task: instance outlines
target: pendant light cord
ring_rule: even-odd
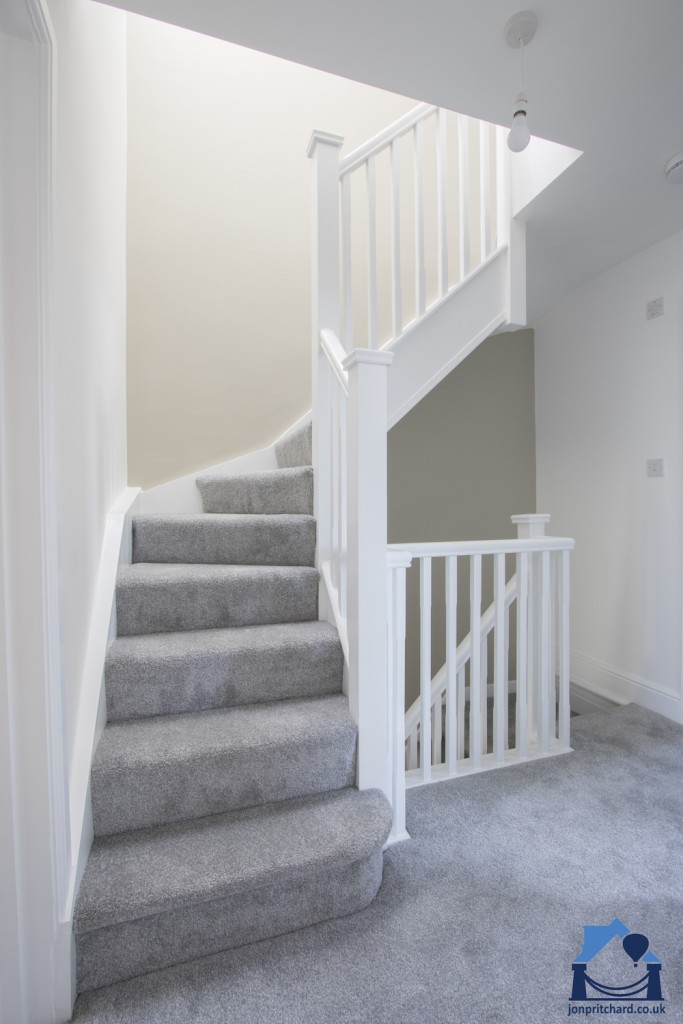
[[[524,94],[524,42],[523,37],[522,35],[519,36],[520,60],[520,75],[521,87],[520,91]]]

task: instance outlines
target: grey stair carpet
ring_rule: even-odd
[[[140,563],[120,570],[117,586],[117,627],[119,636],[209,628],[229,627],[272,623],[305,621],[317,618],[318,571],[311,567],[158,564]]]
[[[255,514],[302,514],[311,515],[313,511],[313,469],[309,466],[294,468],[286,468],[232,476],[215,474],[202,476],[197,479],[197,485],[201,493],[204,511],[210,513]]]
[[[135,516],[133,520],[133,562],[166,563],[192,563],[297,566],[313,566],[315,561],[316,530],[314,518],[302,515],[225,515],[180,514]]]
[[[95,835],[103,835],[192,818],[352,786],[355,776],[356,728],[350,717],[346,699],[342,694],[323,698],[271,703],[114,723],[105,727],[93,761],[91,783]]]
[[[680,1022],[683,1018],[683,841],[683,726],[634,705],[577,717],[571,722],[574,753],[412,789],[407,794],[407,825],[412,841],[393,845],[385,855],[384,881],[378,898],[363,913],[210,957],[85,995],[76,1002],[76,1024],[495,1024],[558,1024],[562,1021],[616,1021],[613,1013],[571,1013],[572,962],[582,948],[584,925],[607,925],[617,916],[632,930],[647,934],[652,951],[662,960],[663,1007],[650,1003],[650,1019]],[[639,977],[617,938],[598,958],[592,977],[616,986]],[[632,1021],[647,1020],[646,1004],[614,1004]]]
[[[318,619],[319,576],[316,569],[310,424],[305,424],[278,444],[278,470],[232,477],[206,475],[197,482],[203,499],[203,514],[136,516],[133,525],[133,565],[120,570],[116,595],[117,637],[106,656],[105,681],[108,719],[92,761],[91,792],[95,841],[76,900],[77,988],[85,991],[355,912],[370,904],[382,882],[383,846],[390,829],[390,807],[382,794],[355,790],[357,732],[342,692],[343,654],[336,630]]]
[[[278,467],[287,468],[311,465],[312,461],[312,421],[308,421],[291,431],[275,445],[275,451]]]
[[[105,674],[108,721],[168,714],[300,697],[322,696],[340,692],[344,657],[336,630],[329,623],[312,621],[228,629],[189,631],[118,638],[111,646],[106,659]]]
[[[96,841],[80,894],[76,926],[80,991],[112,983],[123,977],[177,963],[347,913],[370,902],[378,889],[382,870],[382,847],[390,828],[390,809],[381,792],[348,790],[187,822],[179,825],[130,833]]]

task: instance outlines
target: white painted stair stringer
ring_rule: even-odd
[[[391,351],[395,357],[388,373],[388,428],[392,427],[434,388],[449,373],[487,337],[509,322],[509,248],[504,244],[487,261],[434,305],[417,323],[407,329],[400,338],[384,347],[383,351]]]

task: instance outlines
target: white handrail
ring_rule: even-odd
[[[347,355],[335,333],[330,330],[322,330],[320,333],[320,344],[339,383],[346,395],[348,395],[348,374],[344,367],[343,363]]]
[[[438,108],[434,105],[423,103],[409,111],[365,143],[352,152],[340,162],[339,169],[340,178],[349,174],[360,167],[371,157],[380,152],[395,139],[405,134],[419,122],[431,116]]]
[[[547,551],[569,551],[574,549],[575,541],[571,538],[539,536],[541,537],[525,538],[446,542],[422,542],[418,543],[389,545],[388,550],[399,550],[407,552],[413,557],[439,557],[469,555],[506,554]]]
[[[431,686],[431,704],[433,705],[446,690],[447,680],[447,667],[445,663],[432,679]],[[472,645],[470,631],[457,647],[456,658],[456,672],[459,672],[471,657]],[[417,698],[405,713],[405,732],[408,736],[420,722],[420,698]],[[481,616],[481,640],[492,631],[495,621],[495,602],[493,602]],[[516,573],[505,586],[504,605],[505,610],[509,609],[517,595],[517,578]],[[400,549],[406,551],[405,546]]]

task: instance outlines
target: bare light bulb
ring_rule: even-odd
[[[527,120],[527,100],[524,94],[520,93],[515,102],[513,110],[513,118],[512,127],[508,136],[507,144],[509,149],[516,153],[524,151],[528,146],[530,139],[530,133]]]

